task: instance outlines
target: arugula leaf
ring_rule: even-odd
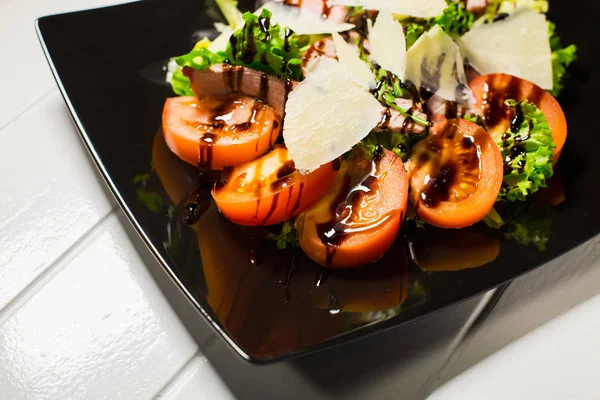
[[[482,127],[487,130],[487,129],[483,120],[480,115],[474,114],[468,114],[464,116],[464,119],[474,123]]]
[[[555,146],[549,126],[543,113],[534,105],[525,101],[517,103],[513,100],[506,100],[507,106],[514,108],[516,115],[510,129],[501,138],[497,139],[497,143],[500,148],[505,165],[505,173],[503,185],[498,199],[506,201],[526,200],[527,196],[546,186],[546,180],[553,175],[552,159]]]
[[[412,119],[416,122],[423,125],[430,126],[428,121],[410,113],[406,110],[396,104],[395,100],[405,96],[409,93],[403,85],[399,77],[372,62],[369,57],[369,54],[364,47],[363,41],[359,38],[356,42],[361,60],[367,64],[371,70],[377,83],[377,87],[371,92],[379,102],[386,106],[394,109],[404,116]]]
[[[381,146],[386,149],[391,151],[405,162],[407,160],[409,151],[415,144],[426,136],[425,134],[420,136],[387,131],[381,132],[372,132],[357,145],[359,147],[363,150],[368,159],[372,159],[378,146]]]
[[[293,247],[298,247],[299,245],[296,231],[294,225],[292,221],[287,221],[282,224],[282,230],[280,234],[270,233],[267,237],[267,239],[276,240],[278,249],[284,249],[288,246]]]
[[[553,84],[553,90],[549,92],[556,98],[562,91],[564,87],[564,83],[568,75],[567,73],[567,69],[577,58],[577,47],[574,45],[563,47],[560,40],[555,30],[556,27],[554,23],[550,22],[548,23],[549,29],[549,35],[550,45],[552,52]]]

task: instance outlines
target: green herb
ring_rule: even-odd
[[[299,245],[296,231],[294,225],[292,221],[287,221],[282,224],[282,230],[280,234],[274,234],[272,233],[267,236],[267,239],[276,240],[278,249],[284,249],[288,247],[298,247]]]
[[[484,218],[483,221],[488,227],[495,229],[500,229],[503,225],[504,227],[505,223],[503,219],[494,207]]]
[[[138,189],[136,193],[139,200],[143,202],[151,212],[155,213],[159,213],[162,208],[163,204],[163,200],[157,193],[143,189]]]
[[[357,145],[359,147],[363,150],[368,159],[372,159],[378,146],[381,146],[386,149],[391,151],[404,161],[407,160],[409,151],[415,144],[427,135],[413,135],[393,132],[391,131],[384,131],[382,132],[372,132]]]
[[[416,122],[429,127],[429,122],[421,117],[409,113],[404,109],[396,104],[395,99],[403,97],[409,93],[402,85],[400,78],[394,74],[375,64],[369,58],[369,54],[364,48],[362,41],[358,38],[357,43],[361,60],[369,66],[375,78],[376,82],[378,82],[376,90],[373,94],[379,102],[386,106],[394,109],[404,116],[412,119]]]
[[[471,29],[475,19],[474,15],[466,10],[465,1],[456,2],[447,0],[448,5],[443,14],[435,18],[418,20],[417,21],[411,20],[404,21],[406,44],[408,49],[420,38],[422,34],[431,29],[436,25],[439,25],[445,33],[455,38],[461,36]]]
[[[145,174],[140,174],[135,176],[133,180],[133,183],[136,184],[141,184],[145,186],[148,180],[150,179],[151,175],[148,173],[143,173]]]
[[[550,45],[552,52],[553,84],[553,90],[549,92],[556,97],[561,93],[564,87],[564,82],[568,76],[567,69],[577,58],[577,47],[574,45],[570,45],[566,47],[563,47],[559,38],[555,31],[555,24],[551,22],[548,23],[549,29],[549,35]]]
[[[540,251],[544,251],[551,234],[551,228],[554,216],[553,210],[549,206],[543,207],[538,206],[533,202],[520,202],[509,204],[505,212],[507,223],[504,233],[504,238],[516,240],[521,245],[535,245]]]
[[[496,141],[500,148],[505,165],[505,174],[502,188],[498,199],[506,201],[526,200],[529,195],[536,192],[541,188],[546,186],[546,180],[553,175],[552,159],[555,146],[549,126],[543,113],[534,105],[525,101],[517,103],[513,100],[507,100],[506,105],[515,109],[515,121],[520,122],[513,133],[512,128]]]
[[[480,115],[474,114],[468,114],[464,116],[464,119],[474,123],[482,127],[487,130],[487,129],[483,120]]]

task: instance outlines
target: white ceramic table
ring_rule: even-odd
[[[436,315],[365,340],[308,357],[263,367],[249,365],[237,357],[207,326],[181,297],[165,298],[160,289],[173,288],[112,199],[90,159],[70,119],[42,53],[34,28],[34,20],[42,15],[112,4],[116,1],[86,0],[0,0],[0,241],[0,400],[41,399],[209,399],[246,398],[307,399],[390,398],[423,399],[447,380],[540,325],[600,292],[600,240],[596,240],[544,268],[514,282],[504,292],[492,291]],[[470,385],[469,376],[480,377],[495,371],[485,363],[508,363],[500,359],[485,362],[440,389],[433,397],[446,398]],[[588,357],[599,356],[593,335],[578,335],[579,345],[591,346]],[[588,314],[600,315],[600,301],[589,304]],[[494,389],[480,384],[481,393]],[[562,322],[561,335],[568,335]]]

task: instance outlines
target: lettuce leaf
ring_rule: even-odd
[[[556,33],[555,29],[556,27],[554,23],[549,22],[549,35],[550,45],[552,52],[553,82],[553,90],[549,92],[556,98],[561,93],[564,88],[564,84],[567,77],[567,69],[577,58],[577,47],[574,45],[570,45],[566,47],[562,47],[560,39]]]
[[[436,25],[440,26],[444,32],[454,38],[458,38],[471,29],[475,20],[475,15],[466,10],[466,3],[464,0],[456,2],[451,0],[447,0],[448,5],[443,14],[435,18],[414,21],[414,20],[401,21],[405,27],[406,45],[408,50],[420,37],[423,33],[431,29]]]
[[[193,95],[189,81],[181,72],[181,68],[190,67],[199,71],[218,63],[228,62],[233,65],[240,65],[283,78],[290,78],[296,80],[302,80],[302,73],[300,56],[310,44],[311,37],[295,35],[292,30],[276,25],[270,25],[271,12],[264,8],[260,16],[247,12],[242,15],[244,25],[233,33],[224,51],[209,51],[210,41],[201,41],[188,53],[174,58],[180,68],[174,71],[171,83],[174,93],[181,95]]]
[[[498,139],[497,143],[501,150],[505,166],[505,174],[503,184],[498,199],[511,202],[518,200],[524,201],[531,194],[546,186],[546,180],[553,175],[552,159],[555,146],[549,126],[544,115],[536,106],[525,101],[517,103],[513,100],[507,100],[506,104],[515,109],[516,116],[511,125],[511,129]]]
[[[473,25],[475,17],[472,13],[466,10],[466,5],[464,1],[453,2],[449,0],[448,7],[444,10],[443,14],[431,20],[427,29],[431,29],[434,25],[438,25],[443,29],[445,33],[454,38],[456,38],[463,35],[471,29]]]
[[[245,22],[244,26],[233,33],[225,52],[229,62],[235,65],[241,65],[284,78],[288,77],[295,80],[300,80],[302,76],[301,62],[300,57],[308,43],[305,39],[295,34],[288,28],[284,28],[276,24],[271,26],[270,21],[272,14],[267,9],[263,9],[260,17],[248,12],[242,15]]]

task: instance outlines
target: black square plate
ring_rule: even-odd
[[[600,133],[596,131],[600,74],[594,60],[600,51],[596,28],[600,15],[600,3],[594,1],[572,2],[552,1],[550,18],[556,21],[564,43],[577,43],[581,54],[564,95],[559,99],[567,115],[570,131],[559,167],[566,200],[545,217],[551,218],[551,235],[545,251],[484,235],[477,229],[449,233],[404,231],[395,246],[377,265],[345,273],[325,273],[301,254],[276,250],[271,242],[263,246],[264,230],[240,228],[226,221],[212,204],[193,227],[182,221],[182,205],[198,194],[193,185],[198,171],[179,161],[166,147],[160,133],[162,104],[173,93],[164,81],[164,64],[170,56],[186,53],[200,35],[211,30],[215,7],[204,7],[197,0],[149,1],[41,18],[37,27],[46,55],[65,100],[94,161],[128,217],[155,256],[184,293],[242,357],[255,362],[267,362],[337,344],[422,317],[500,285],[542,265],[593,237],[600,231],[600,212],[597,181],[600,174]],[[257,266],[250,262],[251,253],[263,261]],[[455,271],[448,270],[490,262],[483,266]]]

